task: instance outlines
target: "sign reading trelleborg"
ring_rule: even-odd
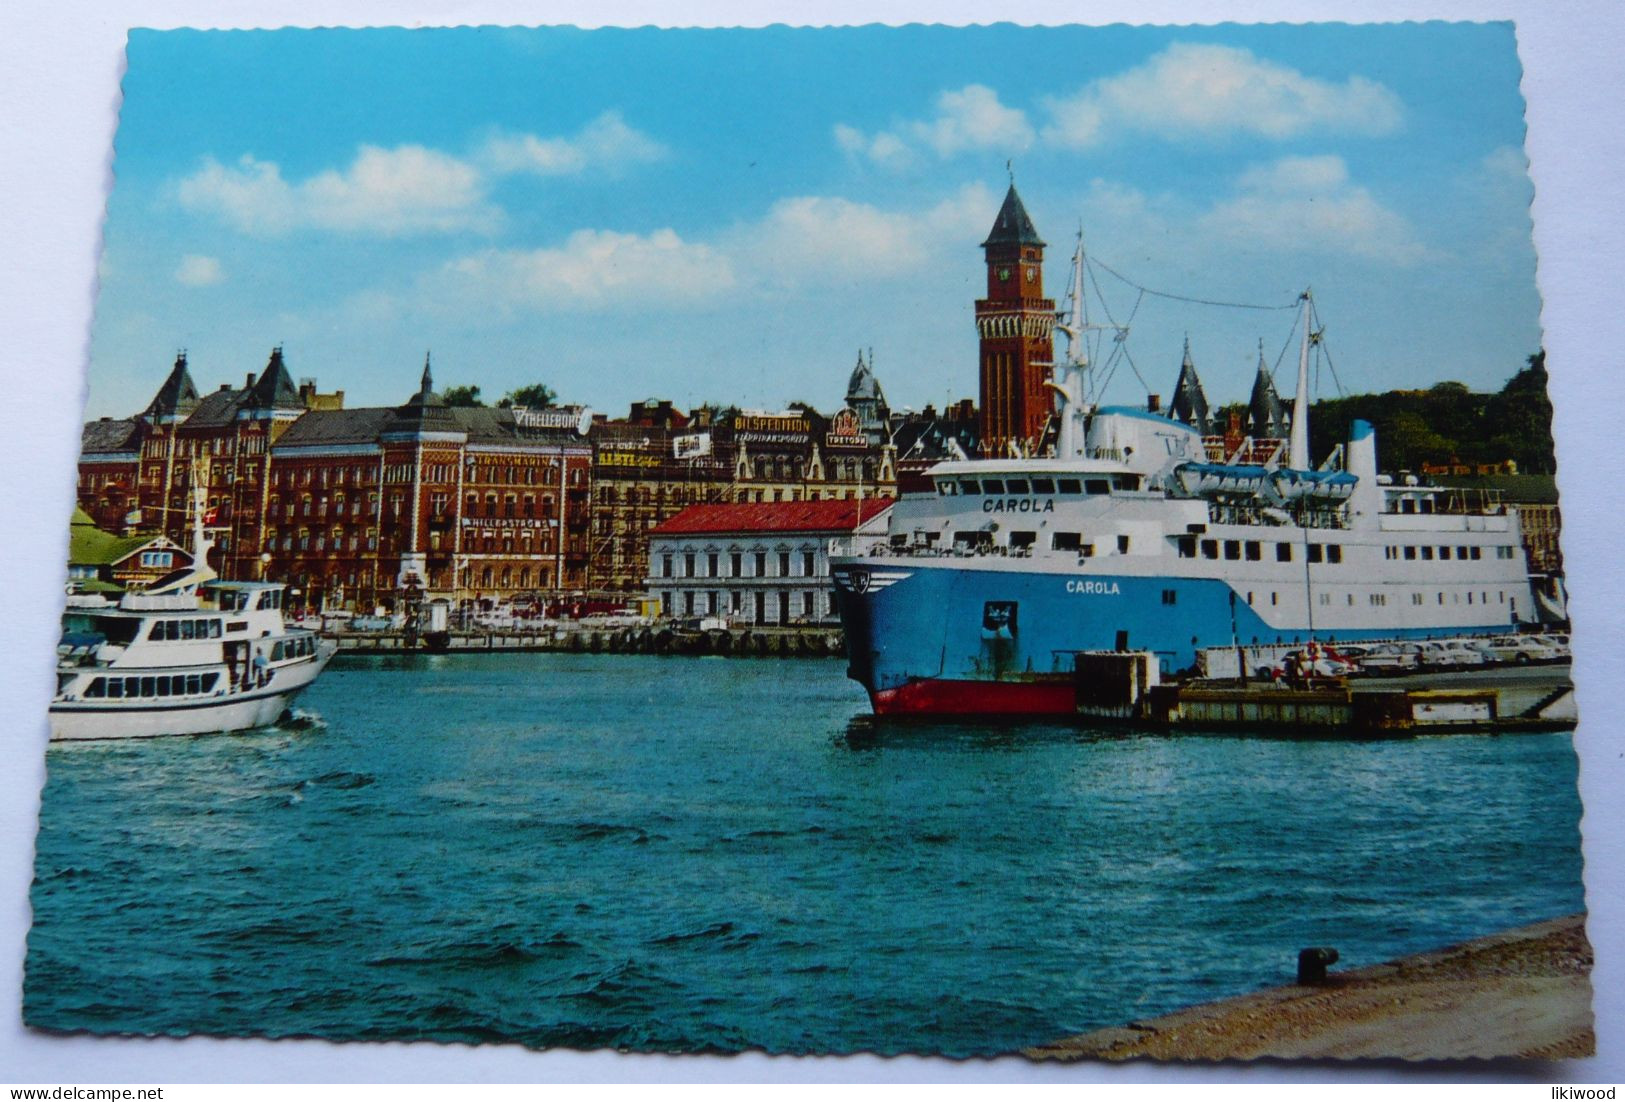
[[[516,427],[531,429],[562,429],[574,431],[578,435],[586,435],[591,427],[593,412],[589,407],[569,407],[537,409],[516,406],[512,410]]]

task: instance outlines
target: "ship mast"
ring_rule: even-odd
[[[1307,470],[1311,468],[1309,449],[1308,375],[1312,300],[1310,291],[1306,290],[1300,297],[1303,305],[1302,330],[1296,392],[1294,400],[1289,442],[1288,467],[1294,470]]]
[[[1085,440],[1085,420],[1090,410],[1087,377],[1089,363],[1084,335],[1089,329],[1098,328],[1088,323],[1085,310],[1084,279],[1084,235],[1080,224],[1073,256],[1066,311],[1058,312],[1056,327],[1065,337],[1067,342],[1064,360],[1055,365],[1055,380],[1045,383],[1055,393],[1059,403],[1059,427],[1056,450],[1059,458],[1072,458],[1082,454]]]

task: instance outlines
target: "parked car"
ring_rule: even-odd
[[[1477,644],[1490,660],[1498,662],[1510,662],[1520,664],[1555,660],[1562,656],[1559,650],[1550,640],[1534,635],[1511,635],[1495,637]]]
[[[1269,675],[1275,679],[1336,678],[1345,677],[1357,672],[1358,667],[1352,662],[1342,660],[1326,650],[1315,645],[1306,648],[1287,652],[1278,666],[1269,670]]]
[[[1567,659],[1571,658],[1570,639],[1568,633],[1549,633],[1535,636],[1535,638],[1542,640],[1552,647],[1558,659]]]
[[[1363,666],[1378,672],[1404,673],[1417,670],[1422,664],[1422,648],[1418,643],[1397,641],[1378,644]]]
[[[1486,660],[1484,652],[1459,639],[1429,640],[1419,642],[1421,662],[1424,667],[1436,669],[1457,669],[1484,665]]]

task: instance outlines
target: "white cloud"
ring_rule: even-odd
[[[188,254],[183,256],[174,274],[176,281],[188,287],[203,287],[218,284],[225,280],[225,274],[217,258],[195,254]]]
[[[800,196],[778,201],[761,219],[736,224],[707,241],[687,240],[669,227],[644,235],[597,229],[576,230],[561,245],[534,249],[487,249],[452,260],[421,280],[416,297],[425,309],[500,313],[613,310],[631,316],[643,309],[706,306],[736,295],[773,297],[788,287],[893,280],[926,271],[984,231],[998,205],[995,197],[977,183],[921,211],[890,211],[835,196]]]
[[[543,138],[533,135],[498,135],[488,140],[479,150],[478,159],[494,173],[529,173],[541,176],[575,175],[591,169],[614,171],[627,166],[660,160],[668,154],[666,147],[649,136],[629,126],[618,112],[607,111],[592,120],[574,137]]]
[[[754,263],[762,269],[762,283],[780,285],[835,279],[853,281],[894,277],[922,270],[942,250],[984,231],[997,209],[997,200],[978,183],[922,211],[888,210],[838,197],[803,196],[779,200],[760,222],[738,227],[729,235],[729,248],[738,255],[741,269]]]
[[[1403,122],[1403,107],[1398,97],[1386,86],[1357,75],[1337,84],[1258,57],[1246,49],[1214,44],[1179,43],[1171,46],[1128,72],[1095,80],[1071,96],[1045,100],[1053,121],[1042,131],[1045,141],[1067,147],[1089,146],[1118,131],[1149,133],[1172,139],[1242,135],[1274,139],[1292,138],[1316,131],[1374,135],[1394,132]]]
[[[285,181],[277,164],[246,155],[231,167],[209,159],[197,172],[179,182],[178,195],[183,207],[221,217],[243,232],[272,237],[304,228],[394,236],[470,230],[489,231],[500,222],[500,212],[486,202],[482,178],[472,165],[446,154],[411,144],[390,149],[362,145],[353,162],[343,171],[327,170],[298,183]]]
[[[1344,253],[1399,265],[1411,265],[1429,259],[1431,254],[1404,217],[1382,205],[1367,189],[1352,182],[1342,158],[1332,155],[1306,157],[1288,157],[1248,170],[1239,178],[1234,195],[1215,204],[1197,220],[1197,229],[1204,234],[1251,248],[1287,252],[1310,250]]]
[[[528,309],[537,311],[615,309],[632,316],[643,306],[698,303],[733,288],[736,278],[730,259],[711,246],[686,242],[670,228],[643,235],[588,229],[573,232],[562,247],[528,250],[487,250],[450,261],[429,279],[424,288],[431,300],[454,304],[492,303],[505,310]]]
[[[1023,111],[1003,105],[994,89],[973,83],[957,90],[945,90],[936,98],[937,114],[933,119],[901,122],[892,130],[869,135],[844,123],[833,128],[837,146],[850,155],[866,158],[885,167],[900,167],[913,161],[920,152],[929,151],[944,159],[961,153],[992,150],[1007,154],[1020,153],[1031,146],[1036,136]]]

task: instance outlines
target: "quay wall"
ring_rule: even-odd
[[[844,656],[843,634],[837,629],[756,627],[687,632],[656,626],[607,628],[553,627],[531,631],[507,630],[450,633],[438,639],[421,633],[414,638],[402,632],[344,632],[333,635],[341,654],[366,655],[415,653],[545,652],[801,658],[835,658]]]

